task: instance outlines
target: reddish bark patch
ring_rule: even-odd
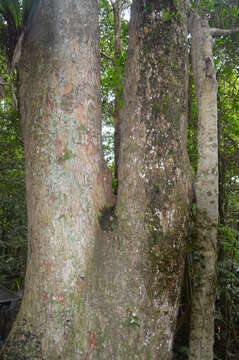
[[[54,110],[55,106],[55,105],[49,94],[47,96],[47,108],[51,110],[52,112]]]
[[[91,156],[95,153],[95,148],[92,142],[92,137],[89,133],[88,138],[87,149],[87,153],[90,157]]]
[[[83,122],[84,124],[84,117],[85,119],[84,114],[84,109],[82,104],[79,104],[76,110],[76,118],[79,122]]]
[[[52,268],[52,264],[50,263],[46,263],[45,268],[47,273],[50,273]]]
[[[70,83],[66,84],[63,91],[63,95],[67,95],[67,94],[71,93],[72,89],[72,85],[73,84]]]
[[[55,193],[51,193],[50,198],[53,203],[56,201],[57,197]]]
[[[64,295],[60,295],[56,297],[56,300],[61,303],[64,303],[65,302],[65,298]]]

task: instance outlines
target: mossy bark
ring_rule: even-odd
[[[98,34],[98,9],[96,0],[42,0],[24,41],[19,69],[19,93],[25,153],[28,220],[28,255],[24,297],[18,318],[1,355],[1,359],[48,359],[77,359],[84,351],[78,337],[78,319],[81,310],[78,298],[80,298],[88,261],[93,251],[99,209],[105,205],[103,185],[103,158],[101,146],[100,81]]]
[[[60,359],[79,360],[139,359],[143,360],[170,359],[184,268],[191,192],[191,173],[186,148],[187,94],[188,70],[186,14],[186,1],[174,1],[138,0],[133,2],[125,88],[124,107],[122,113],[119,178],[119,189],[116,207],[109,207],[102,184],[104,168],[102,159],[100,125],[99,57],[97,33],[97,2],[93,0],[43,0],[26,41],[20,68],[20,97],[26,160],[29,228],[29,249],[25,292],[22,307],[16,323],[1,356],[3,360],[40,359],[51,360]]]
[[[193,286],[191,310],[190,337],[190,347],[189,360],[213,360],[214,330],[214,321],[216,278],[217,235],[218,215],[218,139],[217,116],[217,85],[216,74],[213,62],[213,54],[212,50],[213,44],[209,26],[206,19],[202,19],[195,13],[192,18],[191,30],[192,32],[192,58],[199,123],[198,132],[198,150],[199,156],[197,173],[195,187],[197,210],[196,222],[197,234],[193,246]]]
[[[102,228],[98,234],[92,264],[89,268],[86,295],[87,313],[91,320],[91,326],[95,336],[96,348],[92,348],[91,359],[151,359],[170,359],[184,268],[191,192],[191,171],[187,155],[186,144],[188,61],[187,48],[186,7],[184,2],[172,2],[168,5],[158,1],[133,1],[130,36],[126,67],[124,104],[122,110],[119,173],[119,184],[116,208],[102,211],[101,220]],[[168,13],[167,22],[161,13]]]

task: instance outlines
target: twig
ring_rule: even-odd
[[[229,29],[224,29],[214,28],[210,28],[209,31],[211,35],[212,36],[214,37],[224,35],[230,35],[230,34],[239,32],[239,28]]]
[[[113,59],[111,57],[106,54],[102,52],[100,52],[101,56],[102,56],[113,63]]]

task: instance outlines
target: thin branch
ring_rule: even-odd
[[[102,56],[113,63],[113,59],[109,56],[101,51],[100,53],[101,55]]]
[[[17,136],[16,135],[16,140],[22,145],[24,145],[23,141]]]
[[[4,82],[0,82],[0,85],[5,86],[11,87],[11,84]]]
[[[12,59],[10,67],[10,72],[14,69],[19,62],[21,56],[23,40],[25,35],[25,33],[23,30],[19,37],[17,41],[17,43],[14,50]]]
[[[225,135],[226,137],[231,143],[234,147],[237,152],[239,152],[239,143],[234,140],[230,135],[227,134]]]
[[[239,32],[239,28],[229,29],[224,29],[214,28],[210,28],[209,31],[211,35],[212,36],[214,37],[224,35],[230,35],[230,34]]]
[[[111,5],[114,10],[115,5],[113,1],[111,0],[110,1]]]

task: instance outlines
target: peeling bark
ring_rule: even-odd
[[[193,15],[191,27],[192,37],[192,58],[199,123],[198,138],[198,150],[199,154],[198,167],[195,186],[197,209],[196,225],[197,227],[197,235],[193,245],[193,286],[191,310],[190,337],[190,347],[189,360],[213,360],[214,330],[215,293],[216,285],[216,267],[217,245],[218,205],[218,140],[217,117],[217,85],[216,74],[214,66],[212,49],[213,43],[211,34],[212,33],[206,20],[201,18],[195,13]]]

